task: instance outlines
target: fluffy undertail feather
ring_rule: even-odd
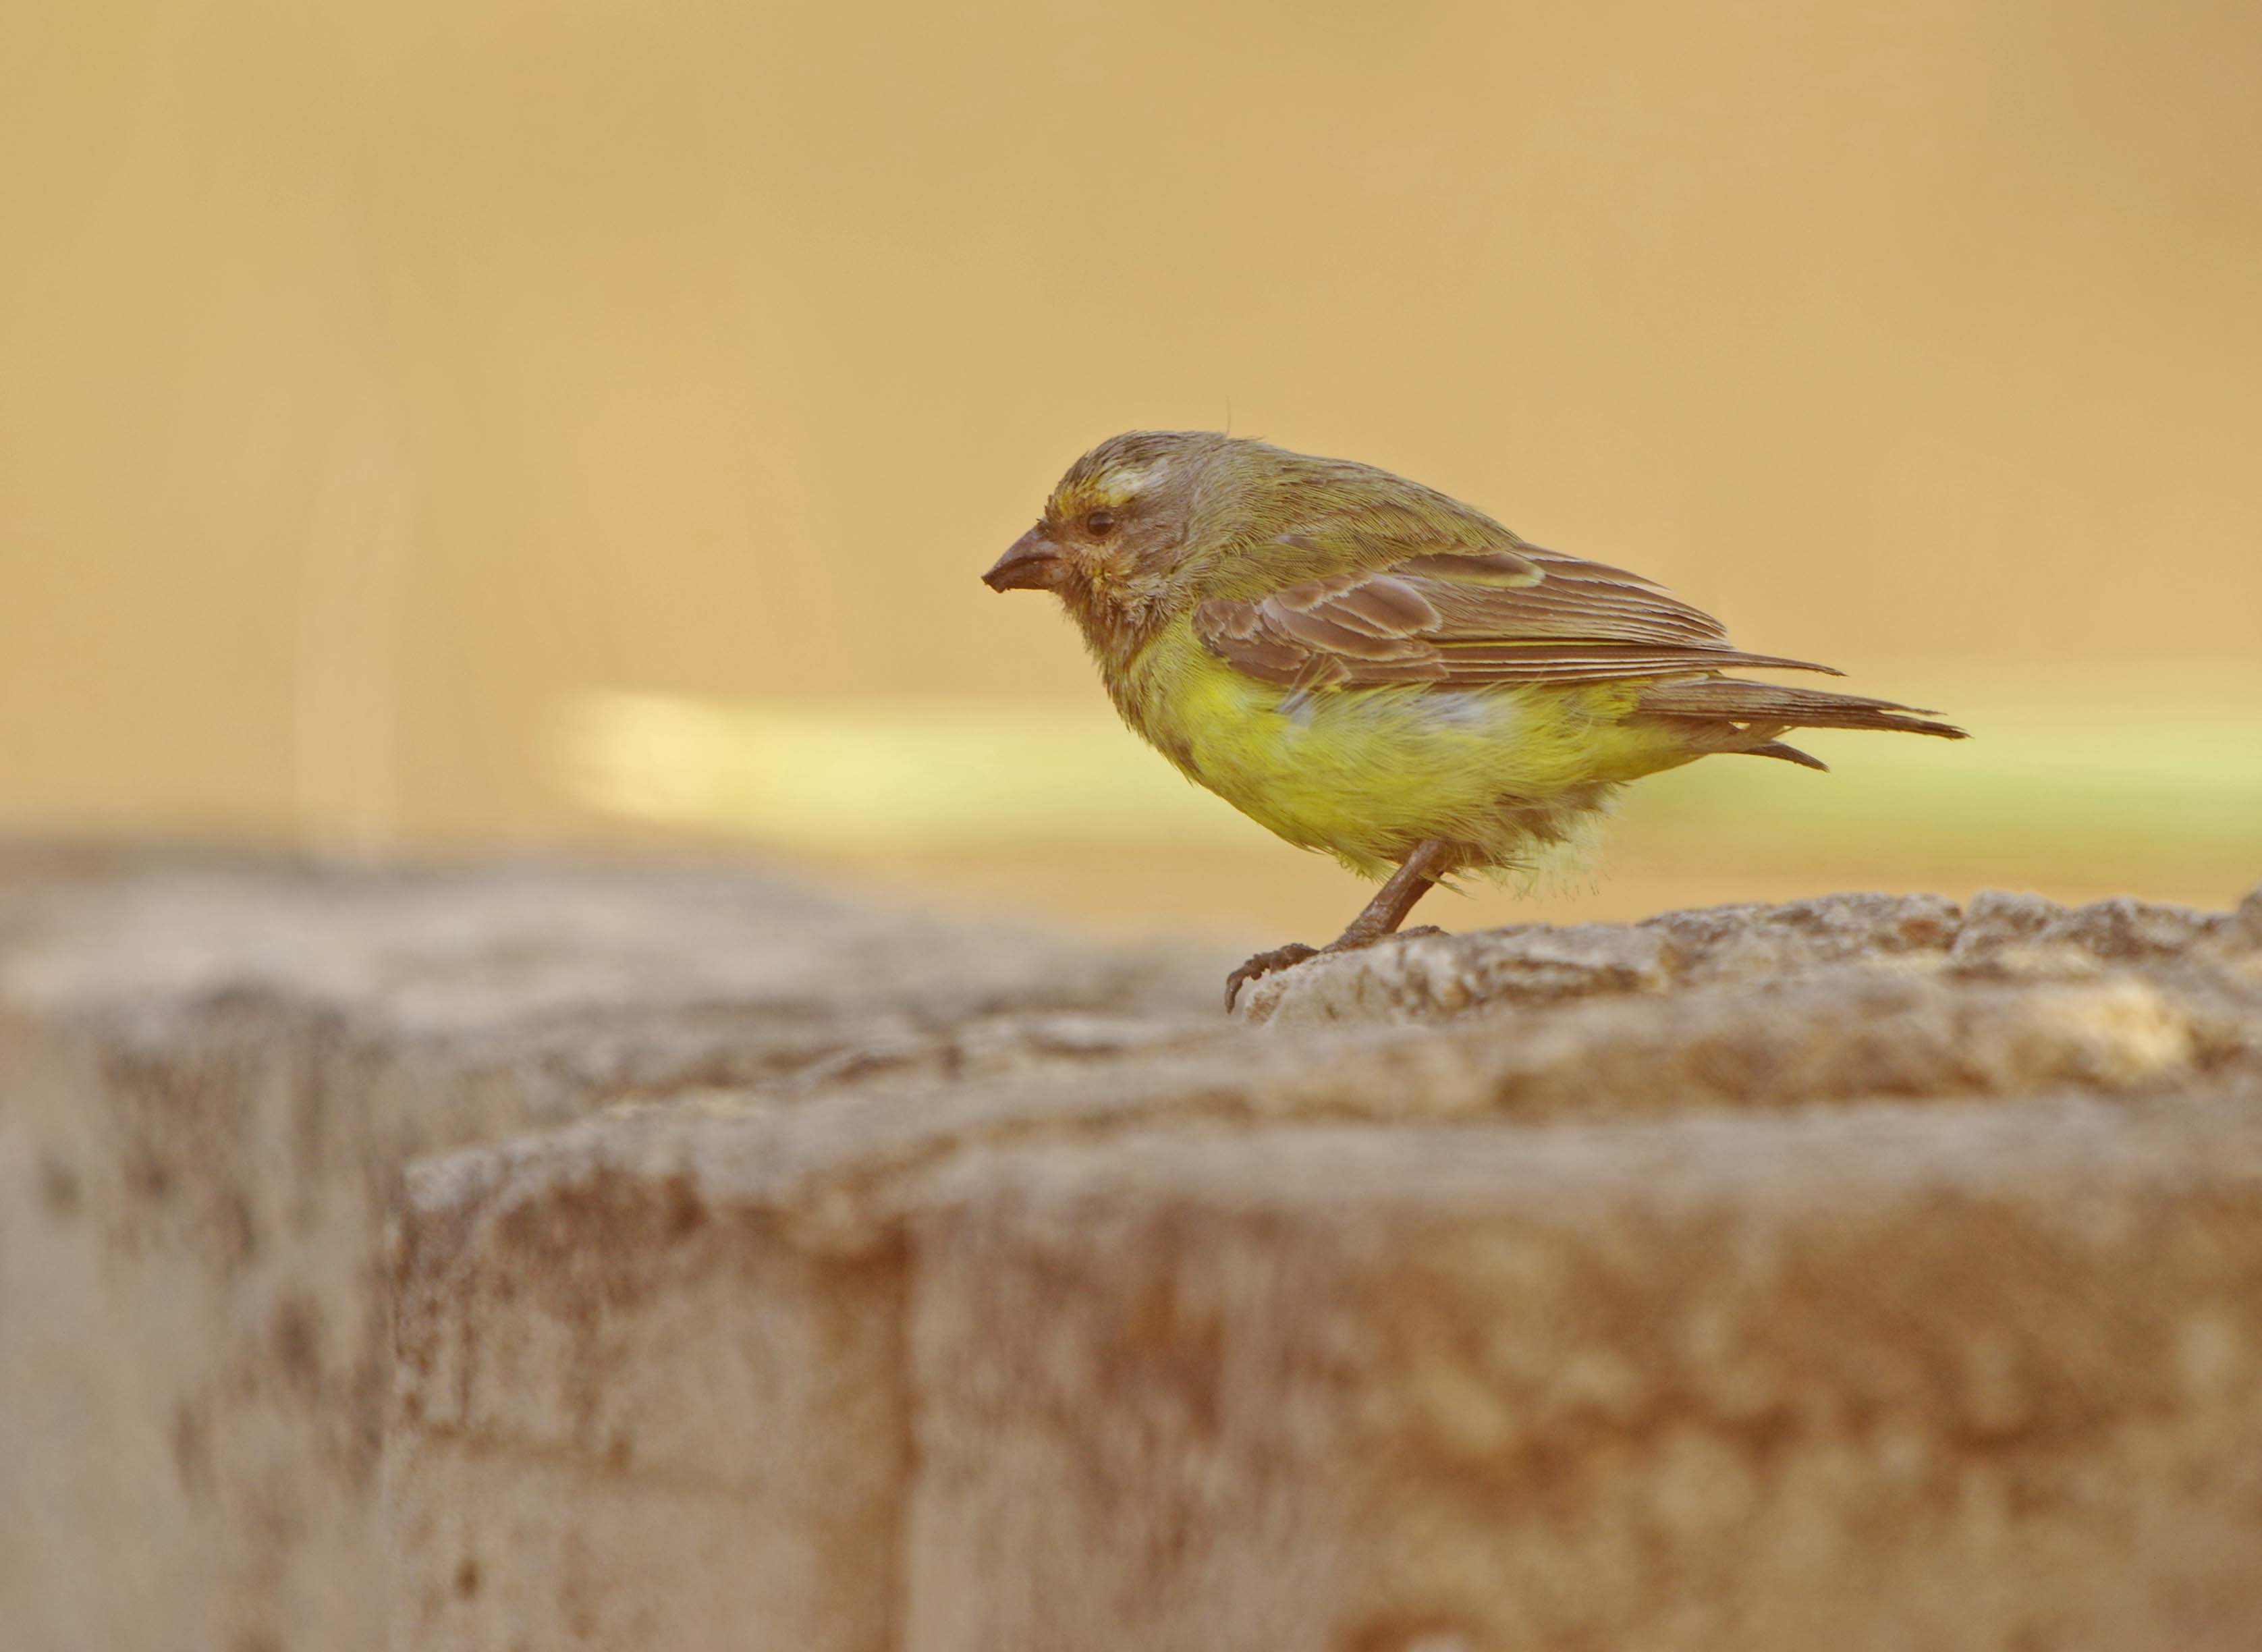
[[[1741,754],[1781,760],[1823,772],[1828,772],[1828,764],[1812,755],[1781,741],[1769,741],[1764,744],[1741,748]]]
[[[1636,710],[1648,715],[1799,727],[1886,730],[1952,739],[1968,738],[1966,730],[1927,719],[1930,712],[1891,702],[1819,689],[1720,678],[1667,682],[1644,691]],[[1763,746],[1747,749],[1797,761],[1804,754],[1791,754],[1791,748]]]

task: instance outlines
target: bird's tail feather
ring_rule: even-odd
[[[1770,740],[1764,743],[1735,748],[1741,754],[1756,755],[1790,762],[1822,772],[1828,772],[1829,765],[1809,754],[1779,740]]]
[[[1796,727],[1888,730],[1954,739],[1968,738],[1966,730],[1927,718],[1934,714],[1894,703],[1826,690],[1722,678],[1663,682],[1644,692],[1636,708],[1641,714],[1776,725],[1776,729]],[[1791,747],[1777,751],[1761,747],[1748,748],[1765,755],[1788,755]]]

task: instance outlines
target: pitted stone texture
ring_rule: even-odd
[[[896,1645],[899,1507],[910,1439],[902,1384],[903,1269],[898,1247],[884,1239],[823,1247],[796,1243],[760,1201],[717,1188],[658,1137],[602,1129],[573,1132],[554,1153],[465,1156],[414,1179],[398,1249],[400,1403],[388,1462],[393,1647],[717,1648],[753,1645],[855,1652]]]
[[[904,1640],[910,1652],[1019,1652],[1069,1646],[1198,1652],[1218,1647],[1641,1647],[1647,1652],[1809,1652],[1810,1648],[2234,1652],[2262,1634],[2262,1110],[2242,1104],[2141,1113],[2070,1101],[1970,1110],[1884,1108],[1509,1129],[1274,1129],[1221,1138],[1172,1130],[969,1155],[933,1179],[914,1224],[911,1350],[915,1426]]]
[[[748,1643],[941,1652],[1216,1646],[1619,1645],[1745,1652],[1812,1647],[2244,1648],[2262,1625],[2262,1087],[2142,1100],[2057,1097],[1960,1108],[1869,1105],[1564,1122],[1377,1123],[1295,1108],[1273,1049],[1250,1040],[1232,1057],[1110,1073],[1101,1085],[968,1086],[805,1106],[712,1099],[638,1108],[433,1162],[415,1173],[399,1239],[400,1383],[387,1452],[397,1646],[731,1646]]]
[[[384,1634],[376,1483],[389,1355],[380,1236],[409,1156],[575,1116],[624,1098],[720,1083],[799,1094],[842,1072],[896,1076],[1068,1065],[1216,1033],[1210,960],[1091,949],[1057,937],[908,917],[752,872],[554,866],[352,872],[234,858],[9,853],[0,869],[0,1613],[9,1649],[371,1648]]]
[[[2231,963],[2262,952],[2248,912],[2262,891],[2234,913],[2205,913],[2122,898],[2069,910],[2035,897],[1985,891],[1965,910],[1938,896],[1837,895],[1774,906],[1743,905],[1671,913],[1632,926],[1524,926],[1470,934],[1416,936],[1347,954],[1324,954],[1252,984],[1242,1001],[1247,1021],[1299,1028],[1333,1022],[1425,1022],[1509,1005],[1548,1004],[1573,999],[1771,985],[1835,965],[2034,977]]]
[[[2133,1096],[2170,1094],[2262,1073],[2262,925],[2251,920],[2258,896],[2233,913],[2201,913],[2122,900],[2069,911],[2031,897],[1980,896],[1965,914],[1938,899],[1852,896],[1784,906],[1675,914],[1627,928],[1536,929],[1417,939],[1305,964],[1267,981],[1253,1012],[1284,1052],[1267,1096],[1307,1109],[1329,1098],[1369,1116],[1380,1105],[1440,1117],[1497,1113],[1524,1118],[1669,1112],[1697,1106],[1796,1106],[1827,1100],[1977,1100],[2070,1087]],[[1583,960],[1570,992],[1565,958]]]
[[[2262,1631],[2261,1415],[2244,1394],[2262,1347],[2262,1074],[2230,1033],[2262,1021],[2262,989],[2215,920],[2193,918],[2191,950],[2133,970],[2029,952],[2050,916],[1953,956],[1939,934],[1883,967],[1844,951],[1769,982],[1511,1006],[1442,1021],[1143,1047],[1135,1058],[998,1074],[645,1106],[428,1167],[402,1230],[400,1387],[389,1450],[400,1643],[504,1647],[515,1627],[595,1622],[681,1645],[726,1644],[731,1621],[777,1621],[797,1644],[933,1648],[1636,1645],[1698,1649],[1850,1645],[2117,1647],[2153,1633],[2206,1649]],[[745,1539],[746,1561],[724,1570],[608,1559],[626,1521],[654,1521],[700,1558]],[[844,1426],[839,1395],[773,1368],[822,1344],[871,1403]],[[685,1434],[740,1488],[734,1500],[686,1490]],[[892,1343],[870,1329],[893,1305],[911,1328]],[[907,1528],[905,1542],[818,1537]]]
[[[1596,1001],[1547,1011],[1519,1009],[1422,1031],[1326,1038],[1339,1057],[1327,1065],[1282,1061],[1266,1091],[1271,1104],[1307,1108],[1335,1097],[1343,1107],[1370,1113],[1377,1103],[1436,1117],[1499,1113],[1521,1119],[1670,1113],[1700,1107],[1796,1107],[1822,1101],[1890,1098],[1929,1104],[1999,1099],[2072,1086],[2114,1093],[2166,1093],[2207,1081],[2194,1007],[2140,979],[1979,986],[1842,970],[1777,990],[1761,1000],[1718,991],[1638,1003]],[[2211,1037],[2229,1023],[2208,1020]]]
[[[641,1106],[421,1170],[395,1255],[403,1312],[389,1464],[398,1644],[507,1648],[520,1633],[594,1645],[725,1645],[753,1622],[788,1644],[933,1652],[1309,1646],[1331,1652],[1596,1645],[1741,1652],[1811,1648],[2246,1648],[2262,1631],[2262,979],[2245,920],[2114,904],[2078,913],[2007,897],[1974,903],[1826,901],[1537,937],[1506,976],[1544,988],[1425,1025],[1313,1026],[1294,1035],[1100,1042],[1117,1058],[941,1077],[929,1065],[855,1061],[793,1087]]]
[[[1255,1035],[1212,1008],[1217,963],[900,919],[752,876],[558,868],[350,875],[162,863],[0,882],[0,1583],[12,1648],[333,1646],[434,1645],[939,1647],[995,1629],[1040,1637],[1089,1601],[1034,1599],[1038,1573],[1117,1598],[1127,1639],[998,1641],[1000,1646],[1194,1644],[1179,1602],[1207,1598],[1220,1626],[1259,1622],[1279,1591],[1227,1603],[1189,1544],[1201,1533],[1331,1607],[1323,1647],[1480,1650],[1519,1626],[1611,1622],[1595,1590],[1633,1588],[1660,1555],[1706,1587],[1619,1644],[1768,1647],[1806,1562],[1830,1569],[1815,1621],[1853,1645],[1931,1644],[1944,1577],[2038,1647],[2090,1645],[2021,1606],[2096,1562],[2094,1528],[2035,1490],[2074,1485],[2132,1544],[2131,1593],[2078,1579],[2064,1598],[2118,1632],[2208,1648],[2217,1620],[2251,1629],[2251,1556],[2222,1533],[2227,1482],[2192,1454],[2202,1432],[2251,1461],[2244,1414],[2208,1395],[2252,1389],[2250,1324],[2187,1307],[2234,1293],[2262,1045],[2262,895],[2231,913],[1855,898],[1444,942],[1426,997],[1382,991]],[[1747,1438],[1715,1418],[1664,1456],[1528,1392],[1541,1365],[1578,1393],[1650,1393],[1657,1370],[1586,1358],[1574,1291],[1458,1284],[1463,1241],[1490,1255],[1499,1222],[1536,1222],[1599,1292],[1662,1325],[1714,1222],[1737,1233],[1728,1330],[1774,1350],[1808,1317],[1886,1361],[1885,1320],[2020,1418],[2054,1360],[2166,1431],[2150,1456],[2107,1428],[1980,1488],[1967,1569],[1910,1534],[1869,1571],[1855,1507],[1894,1508],[1909,1462],[1899,1434],[1830,1436],[1785,1490],[1768,1479],[1775,1423]],[[1143,1408],[1149,1366],[1215,1395],[1237,1380],[1202,1363],[1253,1345],[1296,1350],[1280,1404],[1322,1443],[1382,1439],[1372,1478],[1279,1434],[1192,1457]],[[1120,1532],[1164,1570],[1085,1554],[1091,1520],[1060,1465],[1121,1433],[1156,1448]],[[1390,1364],[1330,1350],[1430,1334],[1377,1308],[1389,1279],[1514,1362]],[[2189,1389],[2143,1389],[2112,1331],[2100,1375],[2061,1342],[2087,1300],[2115,1316],[2158,1298],[2150,1350]],[[1480,1513],[1499,1485],[1587,1487],[1569,1526]],[[1920,1290],[1966,1255],[2017,1333],[2006,1357],[1967,1302]],[[2031,1140],[2037,1175],[2125,1243],[2068,1248],[2016,1151]],[[1105,1219],[1056,1257],[1016,1224],[1071,1195]],[[528,1130],[419,1170],[389,1266],[377,1235],[406,1158]],[[1713,1526],[1757,1519],[1781,1565],[1728,1575]],[[1862,1268],[1905,1239],[1931,1273],[1897,1273],[1865,1330]],[[986,1463],[962,1422],[1021,1393],[1027,1413]],[[1378,1520],[1414,1590],[1339,1557]],[[2221,1256],[2168,1218],[2235,1208]],[[1521,1582],[1509,1609],[1447,1585],[1495,1573]],[[1903,1642],[1845,1633],[1862,1591]],[[1220,1290],[1258,1316],[1220,1331],[1200,1304]],[[2058,1317],[2025,1342],[2013,1286]],[[980,1323],[997,1345],[946,1382]],[[965,1269],[997,1246],[996,1295]],[[1058,1508],[1036,1559],[1013,1545]],[[1495,1445],[1538,1469],[1482,1468]],[[398,1363],[384,1308],[400,1287]],[[1004,1314],[1026,1297],[1056,1325]]]

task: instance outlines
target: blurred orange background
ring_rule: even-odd
[[[356,855],[500,846],[741,844],[936,899],[990,899],[1113,923],[1332,934],[1365,891],[1204,801],[1113,725],[1073,636],[1048,602],[997,599],[976,582],[1077,452],[1121,428],[1219,427],[1391,465],[1479,503],[1538,541],[1642,569],[1722,615],[1746,646],[1837,662],[1861,689],[1943,707],[1981,735],[1967,746],[1821,736],[1835,776],[1716,761],[1639,788],[1596,886],[1423,912],[1452,926],[1846,888],[2012,886],[2228,902],[2262,875],[2262,9],[2248,4],[1924,0],[1901,6],[1013,4],[968,9],[626,0],[81,0],[0,12],[0,833],[252,839]]]

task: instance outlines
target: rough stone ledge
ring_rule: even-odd
[[[375,1486],[391,1346],[382,1261],[384,1218],[408,1157],[577,1117],[620,1098],[719,1084],[789,1090],[861,1078],[1070,1064],[1218,1033],[1205,956],[1097,949],[1041,933],[945,922],[843,899],[788,878],[703,869],[525,865],[355,870],[239,856],[12,851],[0,856],[0,1638],[12,1652],[190,1647],[238,1652],[374,1647],[385,1617]]]
[[[2234,912],[2213,914],[2122,897],[2070,910],[2035,896],[1987,891],[1965,908],[1938,896],[1835,895],[1775,906],[1736,905],[1671,913],[1633,925],[1522,926],[1468,934],[1413,937],[1352,954],[1323,955],[1251,985],[1241,1012],[1251,1022],[1300,1027],[1332,1021],[1427,1021],[1515,1004],[1549,1003],[1582,998],[1772,985],[1798,979],[1815,969],[1848,964],[1975,977],[2075,978],[2120,967],[2177,972],[2251,960],[2262,952],[2262,888]]]
[[[927,1651],[1237,1646],[1473,1652],[1527,1646],[2245,1648],[2262,1628],[2262,901],[2220,917],[2114,903],[2076,913],[2000,897],[1973,907],[1850,897],[1783,912],[1680,914],[1624,942],[1590,930],[1579,944],[1674,959],[1649,985],[1571,1000],[1494,968],[1497,949],[1556,968],[1552,935],[1407,943],[1478,960],[1459,977],[1489,1013],[1148,1049],[1128,1058],[952,1081],[914,1062],[644,1107],[419,1166],[394,1246],[400,1337],[388,1462],[398,1645],[730,1645],[757,1620],[783,1646]],[[649,1526],[677,1547],[658,1557],[626,1540]],[[1385,952],[1336,964],[1393,978]]]
[[[908,1646],[927,1652],[1111,1645],[1172,1652],[1218,1646],[1732,1648],[2247,1647],[2262,1624],[2262,1112],[2242,1107],[2136,1117],[2092,1104],[2032,1102],[1962,1113],[1888,1108],[1518,1129],[1274,1129],[1222,1143],[1170,1132],[965,1158],[936,1179],[913,1225]]]
[[[2244,1647],[2262,1614],[2262,1087],[2167,1101],[2050,1098],[1948,1111],[1891,1106],[1541,1125],[1254,1121],[1229,1097],[1156,1088],[1113,1109],[904,1115],[904,1108],[649,1107],[420,1169],[394,1252],[401,1307],[391,1487],[397,1645],[731,1645],[755,1620],[796,1648],[1302,1647],[1607,1645],[1751,1648],[1856,1646]],[[625,1538],[665,1530],[669,1554]]]
[[[1621,1645],[1790,1646],[1739,1589],[1791,1585],[1613,1521],[1618,1501],[1705,1500],[1760,1471],[1707,1444],[1649,1478],[1625,1439],[1567,1424],[1541,1458],[1607,1489],[1540,1534],[1576,1552],[1561,1582],[1446,1494],[1475,1472],[1390,1446],[1402,1478],[1259,1446],[1185,1449],[1109,1372],[1153,1358],[1206,1373],[1226,1347],[1300,1349],[1279,1378],[1286,1412],[1328,1411],[1331,1347],[1301,1341],[1306,1317],[1355,1338],[1369,1306],[1301,1261],[1372,1234],[1371,1278],[1421,1281],[1428,1221],[1513,1234],[1525,1203],[1632,1302],[1704,1249],[1679,1160],[1713,1167],[1700,1204],[1779,1259],[1739,1313],[1858,1314],[1897,1244],[1930,1259],[1925,1286],[1884,1293],[1912,1346],[1987,1346],[1976,1317],[1921,1324],[1956,1264],[2015,1278],[2072,1338],[2093,1302],[2199,1302],[2217,1265],[2184,1230],[2113,1216],[2122,1244],[2064,1259],[2021,1187],[2048,1174],[2081,1209],[2237,1213],[2221,1266],[2244,1268],[2245,1129],[2262,1083],[2262,893],[2231,915],[1984,897],[1969,909],[1872,897],[1675,916],[1633,931],[1526,931],[1404,944],[1264,982],[1264,1032],[1214,1014],[1218,960],[924,921],[746,875],[565,867],[369,873],[101,861],[0,880],[0,1591],[12,1648],[329,1646],[467,1645],[905,1647],[1300,1644],[1199,1635],[1199,1618],[1255,1623],[1302,1576],[1346,1652],[1591,1641],[1579,1566],[1623,1593],[1696,1555],[1695,1591]],[[2262,1644],[2252,1600],[2208,1555],[2252,1567],[2190,1441],[2246,1453],[2244,1416],[2186,1395],[2162,1453],[2049,1459],[2140,1544],[2131,1593],[2078,1581],[2107,1622],[2193,1647]],[[1991,1490],[2011,1531],[1959,1576],[2003,1625],[2057,1586],[2048,1554],[2093,1555],[2093,1526],[2022,1525],[2035,1492]],[[1351,1519],[1523,1580],[1509,1607],[1388,1592],[1341,1557]],[[1922,1634],[1947,1548],[1870,1576],[1844,1533],[1818,1555],[1866,1589],[1881,1638],[1862,1641],[1846,1593],[1816,1619],[1855,1644],[2015,1644]],[[1153,1439],[1155,1478],[1122,1494],[1142,1561],[1082,1556],[1095,1440]],[[1971,1150],[1968,1187],[1934,1155],[1922,1202],[1767,1143],[1819,1140],[1859,1158],[1897,1132]],[[1153,1255],[1050,1255],[1012,1212],[1074,1195]],[[1570,1325],[1489,1286],[1452,1298],[1469,1335],[1576,1353]],[[1824,1524],[1893,1496],[1896,1455],[1864,1446],[1821,1452]],[[989,1337],[1001,1393],[1052,1396],[977,1462],[989,1389],[950,1387],[958,1342]],[[1065,1342],[953,1270],[993,1241]],[[2167,1357],[2244,1371],[2249,1327],[2168,1329]],[[1128,1640],[1081,1640],[1057,1617],[1113,1591]],[[1883,1233],[1920,1204],[1924,1217],[1841,1266],[1828,1236],[1852,1212]],[[1051,1500],[1063,1547],[1051,1573],[1019,1547]],[[1389,1412],[1396,1377],[1379,1365],[1336,1397]],[[407,1159],[418,1167],[389,1264],[378,1236]],[[2094,1187],[2055,1158],[2061,1138],[2101,1143]],[[1516,1194],[1516,1208],[1442,1168],[1462,1154]],[[2035,1647],[2110,1645],[2028,1613]],[[1713,1141],[1741,1143],[1756,1179],[1736,1194]],[[1227,1321],[1180,1307],[1216,1290],[1251,1307]],[[1796,1171],[1825,1195],[1810,1212],[1769,1176]],[[2199,1557],[2182,1572],[2159,1558],[2172,1535]]]

